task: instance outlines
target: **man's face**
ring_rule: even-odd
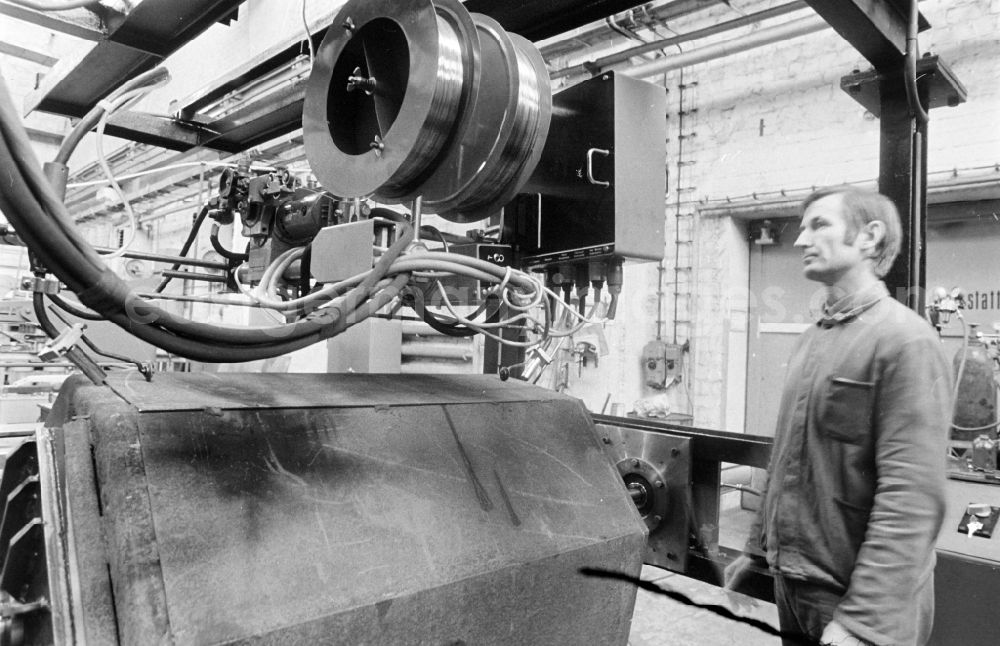
[[[833,194],[821,198],[810,204],[803,215],[800,226],[800,234],[793,245],[803,250],[803,272],[806,278],[828,285],[834,285],[849,272],[856,269],[865,262],[865,255],[860,247],[860,235],[849,236],[847,220],[843,213],[842,205],[843,195]],[[852,237],[851,243],[846,241]]]

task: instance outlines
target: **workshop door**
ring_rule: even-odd
[[[802,273],[801,251],[794,248],[793,244],[798,233],[799,217],[770,220],[775,235],[773,244],[757,244],[758,235],[751,235],[750,248],[747,362],[746,433],[773,436],[784,377],[790,353],[797,337],[815,319],[809,307],[818,308],[822,302],[821,286],[805,279]],[[751,232],[758,230],[751,225]]]

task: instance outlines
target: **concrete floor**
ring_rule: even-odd
[[[754,627],[736,622],[700,608],[695,608],[645,590],[638,590],[628,646],[780,646],[780,639],[769,635]],[[777,629],[778,624],[776,607],[772,604],[745,598],[756,605],[752,608],[736,610],[731,607],[727,596],[720,588],[652,566],[643,566],[642,578],[659,586],[681,593],[699,604],[727,606],[737,614],[764,621]],[[720,518],[720,544],[730,547],[738,547],[744,543],[754,512],[741,509],[739,492],[731,492],[722,496]]]
[[[637,596],[628,646],[780,646],[780,639],[770,636],[754,627],[732,621],[705,610],[685,605],[664,596],[640,589]],[[642,579],[683,594],[697,603],[706,604],[727,605],[727,596],[717,587],[651,566],[643,566]],[[733,611],[740,615],[752,617],[778,627],[776,607],[771,603],[757,602],[753,609]]]

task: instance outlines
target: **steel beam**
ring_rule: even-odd
[[[25,115],[37,110],[80,118],[101,99],[127,79],[150,69],[214,23],[228,18],[243,0],[144,0],[126,13],[109,18],[99,35],[100,40],[85,47],[65,58],[51,70],[38,90],[27,97],[24,107]]]
[[[203,144],[214,136],[210,131],[206,131],[200,124],[186,123],[156,115],[131,111],[116,112],[108,118],[104,134],[182,152]]]
[[[767,468],[773,439],[769,437],[684,426],[652,420],[633,418],[624,418],[598,414],[593,414],[594,423],[669,434],[689,438],[692,442],[692,459],[740,464],[762,468]]]
[[[901,68],[906,48],[907,15],[906,10],[910,0],[805,0],[818,14],[874,66],[880,69]],[[917,30],[922,31],[931,26],[920,16]]]
[[[466,0],[464,4],[469,11],[484,14],[496,20],[508,31],[519,34],[530,40],[540,40],[559,34],[643,4],[634,0]],[[676,15],[719,4],[720,0],[683,0],[672,4],[681,5]]]

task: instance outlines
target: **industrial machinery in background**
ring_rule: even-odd
[[[195,219],[188,242],[153,294],[135,294],[101,259],[132,254],[127,249],[95,251],[82,241],[61,201],[71,147],[41,174],[7,103],[3,109],[3,160],[16,186],[0,204],[32,254],[35,310],[51,340],[47,353],[76,363],[83,374],[67,381],[43,430],[10,457],[0,488],[5,506],[0,534],[4,644],[283,643],[625,643],[635,596],[634,585],[581,575],[586,567],[637,577],[652,530],[662,562],[683,570],[687,551],[690,448],[678,442],[670,465],[643,462],[641,473],[607,456],[638,442],[627,430],[600,435],[580,401],[495,375],[420,376],[104,372],[93,358],[83,321],[59,327],[48,315],[108,320],[165,351],[202,362],[240,362],[282,355],[336,335],[361,321],[408,307],[446,335],[484,334],[516,350],[503,368],[514,378],[533,358],[525,354],[588,323],[598,308],[585,306],[587,290],[609,285],[613,317],[624,262],[661,257],[665,144],[665,103],[663,87],[609,74],[552,97],[545,65],[534,45],[454,0],[352,1],[343,6],[318,50],[306,93],[302,121],[306,154],[320,186],[304,183],[287,169],[240,166],[222,171],[214,194]],[[184,319],[161,306],[170,278],[197,279],[180,268],[198,228],[211,219],[211,242],[222,261],[208,267],[232,294],[208,294],[206,300],[273,310],[284,320],[272,326],[237,328]],[[164,78],[157,69],[125,83],[80,122],[84,132]],[[425,210],[455,222],[503,221],[496,239],[455,238],[422,224]],[[237,225],[249,244],[228,249],[220,232]],[[577,308],[556,292],[576,286]]]
[[[954,355],[953,362],[955,382],[950,438],[949,475],[954,478],[976,482],[992,482],[1000,485],[1000,472],[998,468],[998,453],[1000,446],[998,439],[997,392],[1000,385],[996,377],[1000,369],[1000,331],[996,330],[992,333],[981,332],[978,325],[966,321],[963,311],[965,307],[965,294],[960,287],[949,291],[939,287],[934,293],[934,299],[928,306],[927,318],[940,332],[956,320],[961,326],[961,346]]]
[[[543,61],[533,44],[455,0],[350,0],[335,15],[316,53],[300,115],[305,150],[318,187],[281,168],[225,170],[178,257],[153,294],[136,294],[106,267],[104,258],[138,256],[126,250],[94,250],[82,240],[62,202],[70,147],[41,174],[7,97],[0,96],[0,161],[10,177],[0,205],[33,255],[34,307],[51,342],[46,352],[76,363],[83,374],[67,381],[44,428],[11,455],[0,482],[3,518],[0,524],[0,642],[16,644],[279,643],[626,644],[640,566],[649,563],[717,584],[735,552],[718,544],[722,463],[767,467],[769,439],[588,413],[578,400],[532,386],[558,341],[596,318],[615,315],[626,263],[662,258],[666,104],[663,88],[608,71],[553,95]],[[485,334],[509,352],[495,360],[498,375],[243,374],[122,372],[108,375],[97,365],[82,321],[106,320],[168,353],[198,361],[236,363],[279,356],[336,336],[361,321],[393,314],[408,307],[439,332],[457,336]],[[279,324],[242,328],[184,319],[161,305],[170,278],[203,279],[181,266],[205,267],[232,294],[207,294],[205,300],[277,311]],[[83,117],[72,141],[163,78],[158,68],[124,83]],[[496,236],[458,237],[423,225],[425,211],[461,224],[490,219]],[[191,241],[208,218],[219,263],[186,258]],[[767,570],[757,568],[743,589],[763,599],[772,597]],[[244,249],[227,248],[219,234],[232,224],[250,241]],[[53,306],[76,317],[60,329],[48,316]],[[656,384],[670,371],[666,363],[649,368]],[[603,570],[621,578],[584,576],[580,570]]]

